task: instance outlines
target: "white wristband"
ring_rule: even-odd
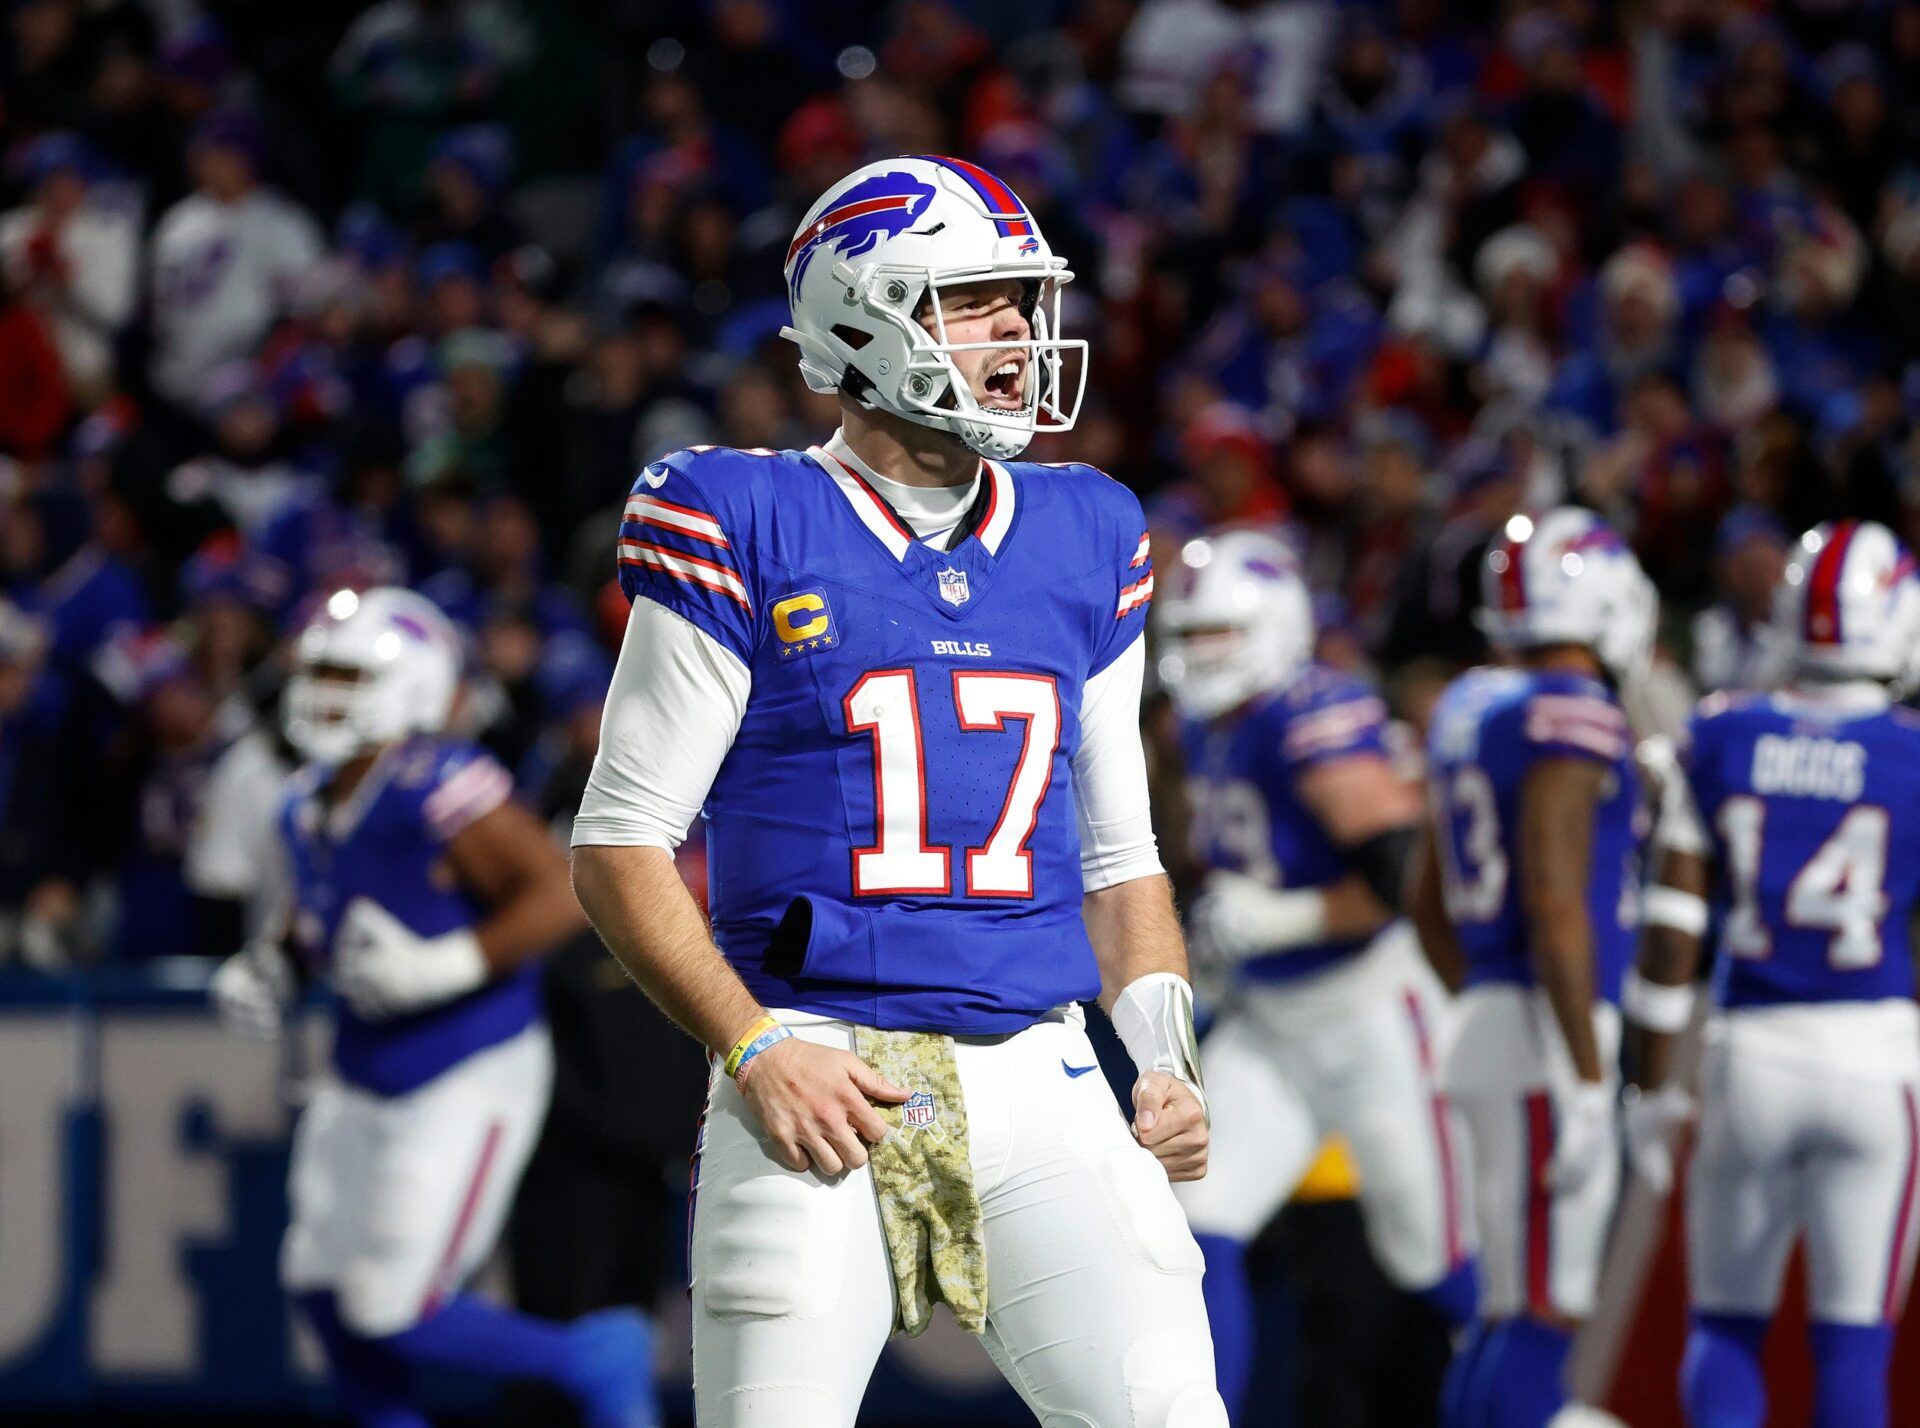
[[[1322,943],[1327,940],[1327,901],[1325,893],[1317,888],[1270,891],[1259,907],[1259,923],[1267,946],[1274,951]]]
[[[1653,983],[1645,979],[1637,969],[1629,969],[1623,982],[1621,1004],[1623,1014],[1631,1021],[1651,1031],[1672,1034],[1683,1031],[1692,1020],[1698,990],[1692,985],[1677,986]]]
[[[1110,1018],[1139,1073],[1161,1072],[1181,1081],[1193,1089],[1205,1109],[1206,1101],[1201,1078],[1197,1039],[1194,1028],[1193,995],[1189,982],[1173,972],[1150,973],[1130,983],[1118,994]]]
[[[1688,935],[1700,937],[1707,931],[1710,919],[1707,901],[1699,895],[1662,885],[1655,885],[1645,892],[1642,905],[1643,925],[1663,927]]]

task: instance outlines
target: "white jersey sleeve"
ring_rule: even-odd
[[[635,599],[602,716],[600,747],[570,836],[573,846],[655,846],[671,851],[683,841],[733,743],[745,711],[751,680],[747,667],[733,653],[686,618],[643,596]]]
[[[1080,713],[1081,739],[1072,764],[1085,890],[1089,892],[1163,871],[1151,823],[1145,755],[1139,726],[1146,640],[1143,634],[1085,685]]]

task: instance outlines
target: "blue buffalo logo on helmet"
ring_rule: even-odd
[[[935,196],[935,187],[909,173],[892,171],[866,179],[833,198],[819,217],[796,235],[787,253],[785,268],[791,293],[797,294],[811,260],[823,246],[848,258],[857,257],[873,249],[882,240],[901,233],[915,221]]]

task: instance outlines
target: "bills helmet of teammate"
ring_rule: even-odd
[[[804,215],[784,262],[792,322],[781,333],[799,347],[802,376],[816,393],[844,391],[860,403],[954,435],[980,455],[1007,460],[1020,455],[1036,433],[1065,431],[1074,424],[1085,385],[1087,343],[1060,339],[1060,291],[1073,276],[1064,259],[1052,253],[1033,215],[1008,185],[980,166],[956,158],[920,156],[888,159],[861,167],[828,190]],[[950,342],[941,308],[941,290],[994,279],[1018,280],[1029,331],[1025,341]],[[1008,353],[1008,363],[994,375],[1018,405],[983,407],[953,357],[988,350]],[[923,327],[921,314],[930,314],[935,328]]]
[[[1657,593],[1623,540],[1591,510],[1560,506],[1538,515],[1516,514],[1489,548],[1482,566],[1482,606],[1477,619],[1492,644],[1516,652],[1557,643],[1588,646],[1617,683],[1634,682],[1650,664],[1658,606]]]
[[[289,740],[306,757],[325,763],[337,763],[414,733],[441,731],[449,719],[460,675],[461,645],[456,629],[429,599],[404,588],[380,587],[361,592],[344,589],[332,593],[294,642],[295,668],[286,696],[286,730]]]
[[[1264,531],[1232,530],[1189,541],[1167,587],[1155,605],[1155,625],[1163,646],[1157,669],[1182,716],[1198,719],[1217,717],[1255,696],[1285,684],[1312,657],[1315,635],[1310,596],[1292,551],[1280,538]]]
[[[1775,594],[1775,620],[1793,654],[1797,674],[1818,679],[1864,678],[1910,686],[1920,665],[1920,583],[1912,553],[1886,526],[1871,521],[1839,520],[1813,527],[1796,543]]]

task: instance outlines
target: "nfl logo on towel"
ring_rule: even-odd
[[[936,1117],[936,1111],[934,1099],[929,1092],[920,1091],[912,1094],[902,1106],[902,1116],[904,1125],[909,1128],[923,1128],[932,1125]]]
[[[951,568],[945,568],[937,572],[940,596],[949,603],[957,607],[966,603],[970,597],[967,575],[962,571]]]

